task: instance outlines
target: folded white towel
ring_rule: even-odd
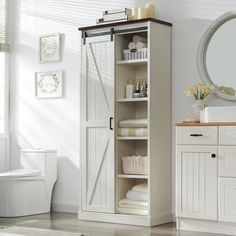
[[[127,137],[147,137],[148,134],[146,133],[148,132],[147,128],[118,128],[117,133],[118,136]]]
[[[126,198],[119,201],[119,206],[121,207],[134,208],[143,209],[147,209],[148,207],[148,202],[144,201],[138,201],[130,200]]]
[[[147,128],[148,124],[148,120],[146,119],[130,119],[128,120],[123,120],[119,122],[119,127],[122,128]]]
[[[126,195],[126,198],[130,200],[143,201],[148,201],[148,193],[144,192],[140,192],[129,190]]]
[[[147,44],[142,42],[137,42],[136,45],[136,49],[138,49],[147,48]]]
[[[139,184],[134,186],[132,189],[132,191],[143,192],[148,192],[148,186],[146,182]]]
[[[139,35],[134,35],[132,39],[132,41],[136,43],[139,42],[147,43],[147,38]]]
[[[136,43],[135,42],[131,42],[128,44],[128,48],[131,50],[132,49],[136,49]]]
[[[123,207],[118,207],[118,213],[125,214],[140,215],[148,215],[148,210],[140,209],[135,209]]]

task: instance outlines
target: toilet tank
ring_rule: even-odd
[[[56,175],[57,167],[57,161],[56,150],[50,149],[22,149],[21,152],[21,164],[22,168],[27,169],[36,169],[41,171],[43,176],[48,175]]]

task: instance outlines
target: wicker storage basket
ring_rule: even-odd
[[[147,48],[143,48],[141,49],[137,49],[136,52],[133,52],[128,49],[124,50],[123,49],[124,60],[130,60],[145,59],[147,58]]]
[[[148,157],[146,156],[124,156],[126,157],[122,157],[123,171],[124,174],[128,174],[143,175],[147,175],[148,173]]]

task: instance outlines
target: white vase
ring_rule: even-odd
[[[202,100],[195,100],[195,101],[192,105],[192,114],[194,121],[200,121],[200,111],[204,110],[205,106],[204,101]]]

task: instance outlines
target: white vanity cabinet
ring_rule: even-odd
[[[201,124],[191,124],[178,123],[176,139],[177,144],[176,153],[176,207],[177,227],[180,229],[228,234],[236,235],[236,126],[227,123]]]

